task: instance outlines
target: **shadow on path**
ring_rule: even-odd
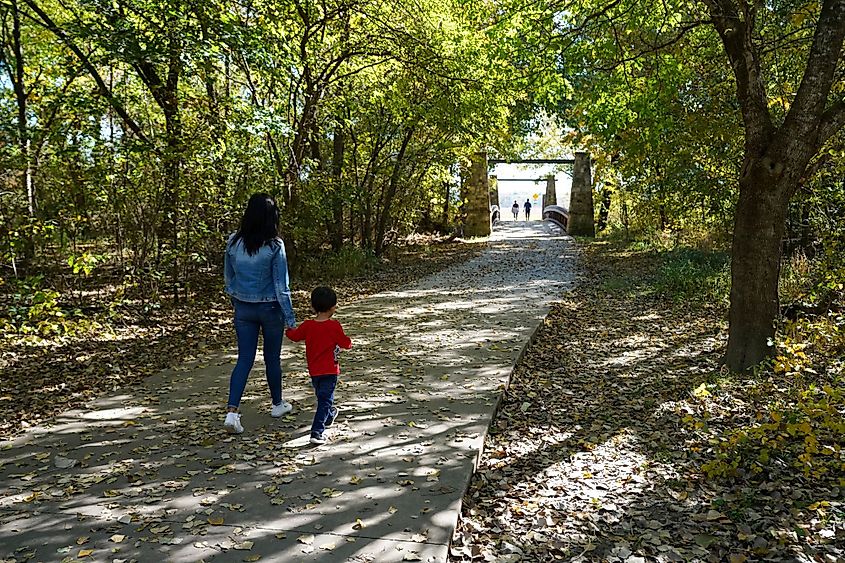
[[[338,316],[356,345],[340,359],[344,374],[336,396],[343,412],[330,433],[331,444],[315,448],[306,442],[314,404],[304,365],[304,349],[288,342],[284,344],[285,396],[297,407],[290,416],[272,420],[260,366],[253,373],[243,402],[244,435],[230,436],[222,430],[223,406],[234,356],[226,353],[149,378],[141,385],[95,402],[89,410],[64,413],[48,427],[39,427],[4,445],[0,474],[0,556],[40,560],[71,558],[188,561],[296,560],[357,561],[444,560],[462,499],[495,406],[519,353],[555,298],[570,286],[574,271],[572,242],[539,222],[499,228],[481,256],[396,291],[382,293],[339,308]]]

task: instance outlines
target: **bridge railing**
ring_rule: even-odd
[[[543,219],[548,220],[558,225],[567,232],[568,230],[569,217],[570,217],[568,209],[557,205],[548,205],[543,210]]]

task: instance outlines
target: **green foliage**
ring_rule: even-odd
[[[16,3],[24,11],[19,30],[26,46],[19,58],[9,43],[2,46],[11,59],[0,71],[0,263],[12,278],[38,271],[57,272],[67,259],[77,287],[115,269],[145,299],[187,291],[187,280],[204,268],[218,266],[223,236],[235,228],[244,202],[253,191],[272,193],[282,207],[283,232],[295,260],[320,251],[326,244],[359,246],[380,252],[424,221],[450,221],[455,215],[443,185],[455,184],[455,163],[478,148],[509,143],[516,99],[525,97],[522,78],[530,73],[503,55],[500,33],[515,34],[516,23],[504,22],[482,33],[498,8],[434,0],[392,3],[331,1],[323,4],[262,0],[243,7],[219,2],[193,3],[180,0],[76,0],[66,3]],[[11,86],[20,65],[26,100],[23,108]],[[8,7],[0,9],[3,41],[13,39]]]
[[[770,366],[762,366],[757,378],[743,382],[727,378],[719,384],[691,393],[701,404],[701,410],[686,416],[683,421],[693,430],[711,432],[712,455],[702,468],[710,478],[732,479],[740,475],[753,476],[779,470],[785,465],[808,477],[838,480],[840,486],[845,486],[843,455],[845,428],[845,365],[841,362],[845,354],[845,316],[832,314],[823,316],[784,323],[776,347],[776,354]],[[725,409],[722,395],[737,394],[742,404],[755,412],[753,419],[734,426],[716,428],[714,410]],[[728,414],[719,413],[720,419]]]
[[[12,282],[13,287],[5,288],[8,295],[8,301],[0,318],[0,328],[3,332],[42,337],[60,336],[85,332],[100,327],[99,323],[84,317],[79,309],[62,306],[60,293],[43,285],[44,281],[43,276],[35,276]]]
[[[345,247],[336,253],[326,252],[308,258],[302,269],[302,275],[308,279],[321,280],[340,280],[358,277],[377,270],[382,261],[371,251],[349,247]]]
[[[655,289],[659,294],[679,302],[695,301],[727,304],[730,286],[729,257],[726,253],[707,252],[689,248],[681,248],[660,254],[661,261],[656,274]]]
[[[72,255],[68,258],[67,263],[74,275],[81,274],[86,277],[91,275],[97,264],[105,260],[104,255],[95,255],[88,252],[84,252],[79,255]]]

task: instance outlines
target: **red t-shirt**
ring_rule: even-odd
[[[288,338],[297,342],[304,340],[306,344],[306,357],[310,376],[331,375],[339,375],[340,371],[338,359],[339,348],[349,349],[353,346],[350,338],[345,334],[341,325],[338,321],[331,319],[320,321],[310,319],[305,321],[298,327],[285,330]]]

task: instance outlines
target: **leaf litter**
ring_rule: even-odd
[[[842,497],[844,468],[841,444],[836,444],[841,471],[808,476],[785,463],[767,464],[764,471],[735,470],[718,478],[704,470],[718,458],[713,442],[754,420],[760,406],[746,389],[759,387],[721,373],[718,359],[726,341],[725,310],[716,304],[675,304],[651,290],[648,282],[655,268],[655,256],[594,243],[583,248],[581,280],[573,292],[552,308],[536,338],[515,369],[509,389],[487,436],[483,455],[464,501],[461,519],[450,546],[450,561],[621,561],[629,563],[649,561],[845,561],[845,508]]]
[[[232,474],[255,469],[260,464],[274,468],[263,490],[270,504],[285,504],[284,511],[297,512],[318,507],[322,502],[342,496],[343,491],[331,487],[302,499],[288,499],[278,494],[281,486],[290,482],[302,468],[318,463],[313,454],[302,454],[283,445],[290,438],[285,429],[297,425],[293,417],[278,427],[252,430],[248,436],[221,440],[208,434],[208,427],[219,427],[219,405],[207,402],[207,393],[198,392],[174,402],[186,404],[185,415],[164,416],[156,409],[164,397],[176,391],[171,383],[151,387],[137,386],[121,406],[139,411],[133,420],[123,420],[116,424],[47,441],[29,459],[1,460],[0,469],[10,485],[0,502],[24,514],[44,510],[46,501],[79,498],[106,501],[106,509],[118,511],[106,536],[116,552],[119,544],[191,545],[205,551],[252,550],[253,542],[246,539],[244,530],[227,524],[226,513],[244,513],[244,505],[225,501],[231,492],[222,481]],[[132,379],[122,379],[120,385],[132,383],[166,364],[182,362],[186,350],[198,356],[233,341],[229,308],[219,310],[221,325],[213,327],[199,322],[196,335],[178,331],[166,337],[159,336],[154,347],[146,341],[143,352],[135,356],[136,349],[103,347],[102,358],[92,356],[87,369],[77,374],[76,368],[63,365],[60,357],[55,363],[36,362],[17,373],[22,377],[1,384],[15,386],[15,393],[28,393],[24,377],[40,370],[45,378],[73,379],[88,391],[66,402],[62,395],[45,405],[36,395],[32,401],[14,402],[27,412],[0,411],[0,415],[39,423],[54,412],[45,407],[60,409],[111,391],[115,382],[98,380],[113,358],[145,365]],[[365,279],[349,280],[334,284],[342,299],[349,300],[409,282],[479,253],[481,244],[450,247],[376,273]],[[194,513],[180,518],[173,509],[156,509],[157,505],[168,506],[175,493],[195,497]],[[301,318],[306,315],[308,291],[294,288],[295,305]],[[115,459],[111,443],[133,443],[129,459]],[[245,396],[266,394],[261,377],[252,377]],[[206,541],[200,539],[223,525],[229,536]],[[87,551],[88,537],[80,538],[84,557],[91,556]],[[9,435],[26,429],[8,424]],[[79,343],[55,342],[55,346],[72,347]],[[70,458],[65,451],[87,452]],[[294,387],[308,384],[292,377]],[[91,447],[73,449],[76,441]],[[176,371],[189,372],[191,367],[181,365]],[[361,530],[364,521],[356,519],[354,525]],[[180,322],[187,324],[197,320],[184,317]],[[186,347],[184,341],[196,342],[196,346]],[[173,326],[158,329],[166,334]]]
[[[46,339],[0,332],[3,347],[0,357],[0,439],[8,439],[71,408],[82,407],[95,398],[140,381],[163,369],[191,362],[234,342],[231,320],[231,305],[221,289],[222,272],[204,272],[194,285],[198,291],[187,304],[176,306],[164,302],[153,307],[127,307],[114,317],[98,319],[99,329],[90,333]],[[298,318],[305,318],[309,313],[310,288],[319,283],[331,283],[343,303],[394,288],[439,271],[478,254],[486,243],[451,242],[434,244],[396,249],[390,260],[383,259],[378,268],[355,277],[332,280],[292,277],[292,295]],[[89,303],[92,309],[102,309],[103,303]]]

